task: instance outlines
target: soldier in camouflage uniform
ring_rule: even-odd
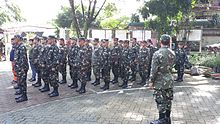
[[[123,44],[123,47],[121,55],[121,59],[120,64],[121,70],[120,74],[121,72],[121,77],[123,81],[122,85],[118,85],[120,86],[118,87],[127,88],[128,84],[129,72],[130,67],[129,66],[130,62],[129,53],[129,41],[127,40],[125,40]]]
[[[150,89],[154,89],[154,98],[156,102],[158,110],[159,110],[159,119],[151,122],[150,124],[171,124],[170,116],[172,103],[173,97],[173,78],[171,72],[173,65],[175,62],[175,53],[169,48],[170,42],[170,36],[165,34],[163,35],[162,35],[160,40],[161,44],[161,48],[157,51],[154,54],[152,60],[151,71],[149,81],[149,85]]]
[[[79,47],[77,45],[77,40],[75,39],[71,39],[71,43],[72,45],[69,51],[68,58],[68,62],[70,69],[70,76],[73,82],[67,86],[72,88],[71,89],[79,88],[78,87],[78,83],[77,85],[78,77],[79,69],[80,69],[77,62],[77,58],[79,50]]]
[[[101,89],[105,90],[109,89],[110,77],[110,71],[111,67],[110,65],[111,61],[110,56],[110,49],[108,47],[109,43],[108,39],[104,39],[102,42],[103,49],[101,53],[101,64],[100,62],[101,66],[101,71],[105,85],[104,83],[104,86],[101,87]]]
[[[27,52],[26,48],[22,42],[20,41],[22,41],[22,37],[19,35],[15,35],[14,38],[16,46],[14,60],[14,68],[16,73],[17,79],[17,83],[19,88],[17,92],[16,91],[15,95],[22,95],[20,96],[16,98],[15,98],[17,103],[20,102],[26,101],[28,100],[27,95],[27,81],[26,83],[27,78],[27,74],[29,67],[28,63]]]
[[[88,70],[90,66],[90,53],[87,53],[88,51],[86,47],[85,46],[85,38],[79,38],[79,51],[77,57],[77,65],[79,68],[79,74],[78,78],[81,83],[81,87],[75,91],[80,93],[79,94],[85,93],[86,91],[85,87],[86,87],[87,80],[87,76]]]
[[[175,68],[177,71],[177,79],[174,81],[181,82],[183,81],[183,77],[184,73],[185,63],[188,62],[188,58],[186,53],[184,49],[184,44],[183,42],[179,42],[178,45],[178,47],[175,52],[176,56],[176,59]]]
[[[32,62],[36,70],[37,74],[37,82],[33,84],[31,84],[35,87],[40,87],[42,85],[41,80],[42,76],[41,78],[41,72],[42,74],[41,70],[42,70],[40,66],[40,55],[39,57],[42,47],[42,45],[40,45],[40,39],[36,37],[35,39],[34,37],[34,44],[35,44],[33,49],[32,58]]]
[[[139,73],[141,78],[141,82],[137,84],[144,85],[145,85],[148,77],[148,69],[150,65],[150,51],[148,47],[147,49],[147,41],[142,41],[141,43],[141,47],[139,51],[138,58],[138,65]]]
[[[150,66],[151,64],[152,58],[154,53],[158,50],[156,47],[154,47],[152,42],[150,38],[149,40],[148,38],[147,43],[148,46],[147,46],[150,50],[150,56],[149,60],[150,58],[149,62],[150,60]],[[147,76],[151,75],[150,74],[151,67],[149,67],[148,70],[148,75]]]
[[[59,81],[58,78],[58,73],[59,57],[59,49],[56,45],[56,40],[54,36],[49,36],[47,41],[49,46],[48,47],[45,54],[46,54],[45,67],[45,68],[48,73],[49,80],[48,80],[50,84],[51,87],[53,87],[53,91],[48,94],[50,98],[51,97],[59,96],[58,87],[59,87],[58,82]]]
[[[113,41],[114,45],[112,49],[111,50],[111,59],[112,63],[111,64],[112,72],[114,76],[114,79],[111,81],[113,84],[118,83],[118,80],[120,72],[120,65],[119,61],[120,63],[121,48],[119,45],[118,40],[118,38],[114,38]]]
[[[100,80],[101,66],[101,60],[100,62],[101,58],[101,52],[103,47],[99,46],[99,39],[97,38],[95,38],[93,42],[93,47],[94,45],[93,49],[92,62],[93,69],[93,73],[95,77],[95,80],[92,84],[95,86],[100,84]]]
[[[137,80],[136,79],[137,67],[137,58],[140,47],[138,43],[137,42],[136,38],[132,38],[132,45],[129,51],[130,64],[131,74],[131,78],[128,80],[133,81]]]
[[[62,37],[59,41],[60,46],[59,49],[59,71],[62,75],[62,81],[58,82],[61,84],[67,83],[66,77],[67,75],[66,67],[67,63],[67,53],[68,51],[66,45],[65,47],[65,42],[63,38]]]
[[[87,51],[86,53],[88,53],[89,60],[89,64],[90,64],[88,68],[88,72],[86,73],[87,77],[86,81],[87,79],[87,81],[91,81],[91,77],[92,65],[92,46],[89,45],[90,41],[91,40],[87,39],[86,38],[85,47]]]

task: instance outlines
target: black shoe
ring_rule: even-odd
[[[62,84],[66,84],[68,82],[65,80],[63,80],[58,83]]]
[[[68,87],[71,87],[75,84],[73,83],[69,84],[68,83]]]
[[[100,85],[100,81],[96,80],[94,83],[94,86]]]
[[[19,89],[19,87],[20,86],[16,85],[12,88],[17,89]]]
[[[43,88],[39,89],[41,92],[46,92],[50,91],[49,84],[45,84]]]
[[[102,91],[108,90],[110,88],[108,87],[110,86],[106,85],[103,87],[100,88],[104,90]]]
[[[100,79],[97,79],[92,83],[90,84],[94,85],[96,84],[101,81],[98,80]]]
[[[21,89],[18,89],[15,93],[14,95],[21,95],[23,93]]]
[[[78,89],[76,89],[76,92],[80,92],[82,88],[82,86]]]
[[[70,87],[72,89],[78,88],[78,84],[75,84]]]
[[[167,124],[168,120],[165,118],[161,119],[155,120],[151,122],[149,123],[151,124]]]
[[[132,82],[136,80],[134,77],[132,77],[128,80]]]
[[[177,82],[183,82],[183,79],[179,79],[177,80],[175,81]]]
[[[116,79],[114,79],[110,82],[113,84],[119,83],[118,82],[118,80]]]
[[[35,87],[40,87],[41,86],[41,82],[37,82],[31,85]]]
[[[83,88],[79,91],[79,95],[80,94],[86,93],[86,92],[85,88]]]
[[[23,94],[23,95],[16,99],[17,104],[18,103],[23,102],[28,100],[27,95]]]
[[[59,96],[58,87],[54,87],[53,91],[47,95],[49,95],[49,97],[54,97]]]
[[[121,87],[124,89],[126,89],[128,86],[126,84]]]

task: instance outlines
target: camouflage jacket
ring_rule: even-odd
[[[140,48],[138,56],[138,61],[139,65],[145,65],[149,66],[150,62],[150,52],[149,48]]]
[[[42,45],[40,51],[39,56],[38,54],[39,62],[40,67],[45,67],[46,66],[46,62],[47,56],[46,54],[49,48],[49,45]]]
[[[79,47],[77,45],[73,45],[73,47],[72,45],[69,51],[68,58],[68,63],[71,67],[72,66],[76,67],[77,65],[77,56],[79,51]]]
[[[46,62],[46,68],[50,70],[53,68],[57,69],[57,68],[59,64],[59,48],[55,45],[50,45],[46,51],[45,55],[46,54],[45,58],[46,56],[45,64]]]
[[[102,69],[110,69],[110,62],[111,64],[110,55],[110,49],[107,47],[103,47],[103,49],[101,55],[101,59]]]
[[[151,45],[147,47],[150,49],[150,60],[152,60],[153,55],[158,49],[155,47]]]
[[[121,63],[120,63],[122,67],[128,67],[130,64],[129,52],[129,48],[124,48],[122,49],[121,58]]]
[[[121,54],[121,50],[122,50],[120,46],[118,45],[117,45],[113,46],[113,48],[111,50],[111,59],[113,63],[119,63],[119,61]]]
[[[27,72],[29,68],[28,60],[27,55],[27,50],[25,46],[23,45],[25,44],[20,43],[22,44],[16,45],[14,56],[14,66],[15,72],[19,75],[20,72],[25,71]]]
[[[85,55],[88,55],[89,62],[91,63],[92,61],[92,53],[93,51],[92,46],[88,45],[85,46],[86,52],[87,54]]]
[[[173,66],[175,62],[175,54],[172,50],[167,47],[163,47],[154,53],[152,60],[150,76],[149,81],[152,82],[153,82],[154,88],[158,90],[165,89],[173,88],[173,80],[171,72]]]
[[[100,47],[94,47],[92,59],[93,66],[94,65],[98,66],[101,65],[101,54],[103,50],[103,47],[99,46]]]
[[[42,50],[42,46],[40,45],[35,45],[33,49],[32,56],[32,62],[35,64],[39,64],[41,51]]]
[[[175,51],[176,57],[176,65],[184,65],[185,62],[189,62],[188,61],[187,55],[184,49],[179,49],[179,48]]]
[[[135,62],[136,59],[137,61],[138,54],[140,47],[138,44],[136,44],[132,46],[129,51],[129,57],[131,61],[131,63]]]
[[[67,47],[63,46],[60,46],[59,49],[59,64],[66,64],[67,62],[67,57],[68,51]]]
[[[88,53],[88,51],[86,47],[85,46],[83,47],[79,47],[79,51],[76,59],[77,66],[79,67],[81,71],[86,71],[90,66],[90,53]]]

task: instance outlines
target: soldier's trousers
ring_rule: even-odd
[[[87,78],[87,73],[86,75],[87,71],[88,70],[81,70],[80,68],[78,73],[80,74],[78,76],[80,77],[78,78],[81,83],[81,87],[83,84],[84,88],[86,86]]]
[[[69,66],[69,74],[71,78],[72,79],[73,79],[72,75],[74,75],[72,73],[73,69],[72,71],[73,67],[70,65]]]
[[[50,82],[49,78],[50,78],[49,75],[50,77],[49,72],[48,70],[44,68],[44,69],[41,70],[41,75],[43,80],[45,84],[49,84],[49,80]]]
[[[177,69],[177,79],[183,79],[184,71],[184,64],[182,65],[176,65]]]
[[[79,73],[79,68],[75,66],[71,66],[71,71],[70,69],[71,73],[70,71],[71,75],[71,79],[76,82],[77,82],[79,75],[80,71]]]
[[[92,69],[91,62],[86,73],[87,77],[87,79],[90,79],[91,77],[91,73]]]
[[[132,78],[136,78],[137,70],[137,64],[136,63],[132,63],[130,66],[131,70],[131,74]]]
[[[105,68],[101,70],[103,75],[102,74],[103,78],[103,79],[105,83],[109,83],[110,81],[110,68]]]
[[[123,82],[128,82],[129,76],[129,67],[127,66],[121,66],[121,75]]]
[[[51,87],[58,87],[59,86],[58,83],[59,82],[58,71],[57,69],[53,70],[50,70],[49,73],[49,82]]]
[[[112,72],[114,76],[114,79],[117,80],[120,74],[120,65],[116,63],[113,63],[112,66]]]
[[[93,65],[93,73],[96,79],[100,79],[100,74],[101,70],[99,65]]]
[[[173,96],[173,89],[157,90],[156,88],[153,95],[157,105],[157,110],[158,108],[159,113],[166,113],[166,111],[171,111]]]
[[[40,82],[41,82],[42,76],[42,71],[41,67],[40,67],[36,64],[34,64],[36,70],[37,76],[37,81]]]
[[[17,76],[17,83],[18,85],[21,89],[23,93],[26,93],[27,91],[27,81],[26,83],[27,77],[27,71],[18,71],[20,72],[16,72]]]
[[[149,65],[145,64],[147,65],[139,65],[139,74],[142,79],[142,80],[146,81],[148,77],[148,75],[149,71],[148,73],[149,69],[148,71]]]
[[[59,65],[59,72],[63,75],[61,76],[66,77],[67,74],[66,67],[67,64],[65,63],[61,65]]]

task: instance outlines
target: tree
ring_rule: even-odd
[[[25,20],[25,19],[21,17],[21,12],[18,6],[7,0],[1,0],[0,9],[0,26],[4,23],[14,21],[21,21]]]
[[[155,26],[160,26],[156,28],[158,33],[160,34],[165,33],[171,33],[172,29],[173,28],[171,24],[172,20],[176,20],[177,23],[181,25],[184,24],[189,20],[191,11],[194,4],[195,4],[195,0],[151,0],[149,1],[144,3],[144,5],[139,11],[142,16],[146,21],[151,14],[151,16],[155,16],[158,17],[151,21],[156,21],[153,23],[157,23],[160,22],[160,24]],[[182,23],[179,23],[180,22]]]
[[[138,16],[135,12],[135,14],[132,14],[131,19],[132,24],[134,22],[140,22],[139,14]]]
[[[103,8],[104,4],[105,6],[106,0],[103,0],[102,4],[100,1],[101,6],[98,9],[97,4],[97,0],[84,0],[84,1],[82,0],[80,2],[81,10],[82,14],[83,32],[83,36],[81,33],[81,29],[79,25],[79,19],[78,21],[76,14],[77,16],[76,9],[77,11],[76,6],[76,1],[74,0],[69,0],[70,6],[72,11],[74,27],[76,29],[77,37],[81,37],[82,36],[87,37],[88,33],[88,29],[91,27],[92,23],[94,23],[97,17],[100,13]],[[88,3],[87,10],[86,7],[84,4],[85,1]]]
[[[107,29],[125,29],[128,25],[130,18],[125,16],[123,16],[117,19],[115,18],[110,18],[105,20],[101,22],[101,27]]]

